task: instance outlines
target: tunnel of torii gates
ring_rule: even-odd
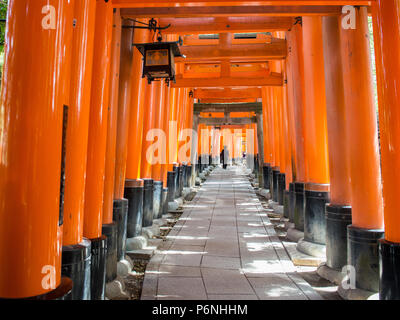
[[[348,265],[355,267],[357,289],[380,293],[380,299],[400,299],[400,208],[398,184],[400,180],[400,0],[255,1],[167,0],[9,0],[0,114],[0,297],[42,299],[104,299],[105,285],[116,277],[117,262],[124,258],[125,240],[136,236],[167,210],[167,204],[181,195],[183,187],[193,187],[197,175],[213,161],[218,162],[220,151],[226,146],[233,161],[246,153],[247,163],[259,178],[259,187],[270,190],[274,201],[284,205],[285,215],[305,237],[297,247],[326,248],[327,267],[337,271]],[[162,30],[162,41],[181,41],[179,48],[184,57],[175,57],[176,81],[168,84],[164,80],[149,82],[142,78],[143,57],[134,45],[156,41],[157,33],[144,27],[154,17],[160,26],[171,26]],[[368,19],[372,16],[379,111],[375,105]]]

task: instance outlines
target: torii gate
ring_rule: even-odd
[[[115,234],[116,226],[113,221],[113,203],[119,208],[125,206],[124,195],[125,179],[152,178],[165,184],[173,163],[150,165],[144,153],[150,145],[141,134],[155,128],[167,128],[169,120],[177,121],[180,129],[191,126],[194,100],[188,93],[192,87],[200,94],[223,87],[233,91],[239,87],[243,94],[222,99],[259,99],[261,90],[263,119],[260,152],[265,159],[266,186],[272,189],[275,201],[284,201],[284,194],[294,201],[288,213],[297,229],[304,230],[305,242],[299,242],[299,249],[326,247],[329,267],[334,270],[350,264],[356,267],[357,288],[373,292],[379,290],[381,299],[396,299],[400,297],[399,270],[400,218],[397,185],[399,180],[400,114],[397,110],[400,88],[400,0],[321,0],[217,1],[210,0],[150,1],[114,0],[9,0],[5,56],[0,113],[0,260],[0,297],[50,299],[62,297],[71,290],[71,280],[61,276],[61,249],[63,245],[79,251],[87,260],[91,252],[93,279],[90,290],[94,299],[102,299],[104,294],[106,254],[113,263],[115,249],[106,251],[106,236]],[[148,86],[140,78],[141,57],[132,51],[131,37],[140,42],[151,42],[149,31],[136,32],[120,26],[134,23],[128,18],[145,19],[158,18],[161,23],[174,24],[167,38],[173,41],[193,22],[194,34],[213,32],[222,36],[197,52],[192,49],[199,38],[187,38],[188,71],[179,59],[177,83],[170,89],[161,82]],[[379,154],[376,115],[372,92],[367,19],[368,13],[373,17],[378,88],[381,154]],[[343,5],[354,5],[358,24],[356,29],[342,29],[340,18]],[[267,30],[275,34],[267,44],[264,38],[256,38],[252,44],[228,35],[237,32],[261,32]],[[203,63],[219,65],[207,71],[218,76],[210,80],[191,74]],[[170,157],[176,160],[181,140],[169,139]],[[107,270],[107,279],[115,277],[115,262]],[[339,215],[344,223],[334,226],[330,223]],[[326,212],[331,219],[325,222],[325,203],[330,202]],[[349,260],[343,257],[349,243]],[[238,78],[236,73],[244,73],[246,77]]]

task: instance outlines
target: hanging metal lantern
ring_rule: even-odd
[[[177,42],[154,42],[156,43],[135,44],[138,50],[140,51],[144,58],[143,69],[143,77],[148,79],[149,85],[153,81],[157,79],[166,79],[167,82],[172,81],[176,82],[175,77],[175,57],[183,57],[179,49]]]

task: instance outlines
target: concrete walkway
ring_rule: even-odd
[[[143,286],[142,299],[159,300],[260,300],[298,300],[321,299],[311,286],[299,276],[266,213],[259,201],[242,167],[232,167],[227,170],[216,168],[201,188],[192,202],[185,207],[183,215],[151,260],[147,267]]]

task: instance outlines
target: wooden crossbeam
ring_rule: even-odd
[[[199,124],[204,124],[208,126],[212,126],[233,125],[244,125],[249,124],[256,123],[256,117],[246,117],[230,118],[232,117],[224,118],[209,118],[199,117]]]
[[[276,73],[271,73],[268,77],[256,78],[223,77],[219,78],[183,78],[182,75],[177,75],[176,83],[171,83],[172,88],[183,88],[187,87],[192,88],[207,88],[230,87],[252,87],[275,86],[283,86],[283,78],[282,74]]]
[[[201,99],[212,99],[216,98],[225,99],[236,99],[253,98],[257,99],[258,98],[262,98],[262,92],[260,88],[235,89],[230,88],[216,89],[200,89],[194,89],[194,98]]]
[[[205,17],[201,18],[161,18],[158,23],[162,26],[172,25],[162,33],[166,34],[177,34],[181,35],[194,34],[208,34],[229,32],[236,33],[266,32],[283,31],[289,30],[294,23],[294,19],[290,17]]]
[[[194,46],[181,46],[180,49],[181,52],[186,58],[176,58],[174,62],[182,62],[189,63],[206,61],[213,62],[219,62],[223,60],[228,60],[232,62],[254,62],[259,61],[264,62],[268,60],[278,60],[285,59],[287,54],[287,44],[285,39],[272,39],[272,42],[267,44],[251,44],[235,45],[233,44],[227,47],[218,45]]]
[[[315,15],[340,15],[342,7],[338,5],[337,6],[315,5],[281,5],[275,6],[271,5],[267,6],[210,6],[192,6],[156,7],[146,7],[126,8],[128,5],[123,6],[122,0],[114,0],[113,2],[116,7],[125,8],[120,10],[123,18],[148,18],[155,17],[160,18],[165,17],[186,18],[199,17],[222,16],[228,17],[239,16],[289,16],[293,17]]]
[[[262,103],[256,103],[258,102],[254,103],[219,103],[215,104],[211,103],[198,103],[194,104],[194,112],[197,113],[203,112],[208,113],[221,112],[225,113],[240,112],[262,112]]]

